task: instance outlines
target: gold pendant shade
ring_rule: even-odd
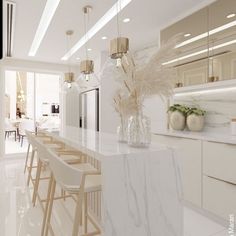
[[[94,62],[91,60],[83,60],[82,62],[81,60],[80,67],[80,72],[87,75],[88,74],[92,74],[94,71]]]
[[[75,78],[74,73],[70,72],[66,73],[64,75],[64,81],[68,83],[70,83],[75,82]]]
[[[129,39],[124,37],[117,37],[110,41],[110,57],[113,59],[118,59],[120,58],[129,51]]]

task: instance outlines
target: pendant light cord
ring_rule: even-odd
[[[117,29],[117,34],[119,38],[120,36],[120,32],[119,17],[119,13],[121,9],[121,1],[117,1],[116,5],[117,13],[116,17]]]
[[[69,51],[70,43],[70,39],[71,35],[67,34],[67,51]],[[71,62],[71,55],[69,55],[68,66],[69,73],[71,73],[71,64],[70,66]]]
[[[89,9],[87,10],[85,10],[84,13],[84,22],[85,38],[86,41],[85,46],[85,52],[86,58],[88,61],[88,42],[89,40],[87,31],[88,31],[89,14]]]

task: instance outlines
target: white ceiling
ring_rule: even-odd
[[[15,0],[16,4],[16,20],[13,50],[13,57],[22,59],[33,60],[48,62],[62,63],[61,58],[66,52],[66,38],[65,34],[66,30],[70,29],[75,30],[71,40],[71,47],[84,35],[83,22],[83,15],[82,8],[86,5],[91,5],[93,10],[90,16],[90,25],[92,26],[117,1],[115,0],[61,0],[58,8],[37,53],[35,57],[29,57],[28,53],[41,17],[46,1],[47,0]],[[210,0],[134,0],[120,13],[121,27],[122,35],[129,37],[131,50],[135,50],[140,49],[149,45],[153,45],[158,44],[159,38],[159,33],[160,29],[179,17],[184,15],[188,12],[191,12],[193,8],[197,9],[208,2],[213,2]],[[101,51],[108,50],[109,46],[109,40],[116,37],[116,19],[113,19],[99,32],[89,41],[89,46],[93,51],[89,53],[91,58],[95,59],[99,56]],[[83,47],[71,58],[73,63],[80,63],[75,58],[79,57],[83,59],[85,55]],[[127,17],[131,18],[130,22],[125,24],[121,21]],[[108,40],[102,40],[101,36],[107,36]]]

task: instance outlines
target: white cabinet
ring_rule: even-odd
[[[158,143],[163,144],[169,146],[176,147],[179,153],[180,161],[182,172],[183,187],[184,195],[184,199],[192,203],[197,206],[201,207],[202,197],[202,173],[201,150],[201,140],[196,140],[169,136],[159,135],[154,135],[152,140]]]
[[[204,175],[210,176],[236,184],[236,145],[225,144],[221,143],[209,142],[205,141],[204,143],[203,141],[203,171]]]
[[[236,214],[236,145],[232,145],[220,143],[210,142],[203,142],[203,175],[204,173],[203,182],[203,208],[227,220],[229,219],[229,214]]]
[[[223,181],[212,178],[205,176],[203,178],[203,208],[226,220],[229,220],[230,214],[232,214],[236,215],[236,185],[230,184]]]

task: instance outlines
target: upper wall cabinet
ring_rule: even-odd
[[[175,68],[177,74],[175,84],[176,87],[182,86],[186,86],[210,82],[214,82],[219,80],[236,79],[236,0],[218,0],[210,5],[179,21],[161,31],[161,42],[162,44],[175,35],[179,33],[183,33],[183,39],[176,47],[178,48],[176,58],[170,58],[165,64],[165,66],[171,66]]]

